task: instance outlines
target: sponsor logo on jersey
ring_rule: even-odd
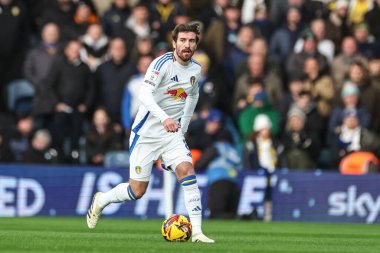
[[[157,79],[160,72],[156,70],[152,70],[152,72],[150,74],[149,80],[152,81],[158,80]]]
[[[168,94],[172,96],[175,100],[185,100],[187,98],[187,94],[183,88],[175,89],[171,89],[169,88],[166,94]]]
[[[177,82],[178,82],[178,78],[176,74],[175,76],[170,79],[171,80]]]
[[[193,86],[195,83],[195,76],[191,76],[190,81],[191,85]]]
[[[144,80],[144,82],[149,84],[153,86],[155,86],[155,83],[152,82],[148,80]]]

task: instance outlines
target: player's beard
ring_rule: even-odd
[[[188,49],[180,51],[181,50],[176,49],[177,56],[183,61],[186,62],[190,60],[194,53],[195,52],[190,49]],[[186,51],[188,52],[183,52]],[[186,54],[187,56],[184,55]]]

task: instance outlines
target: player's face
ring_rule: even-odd
[[[194,53],[197,47],[196,40],[196,34],[193,32],[180,32],[178,35],[177,41],[173,42],[173,47],[177,56],[183,61],[186,62],[190,60]]]

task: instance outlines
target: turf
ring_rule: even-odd
[[[87,229],[84,218],[59,218],[41,217],[39,218],[0,218],[0,252],[83,252],[107,252],[114,253],[121,252],[126,253],[130,252],[143,253],[170,253],[174,252],[199,253],[205,252],[210,253],[251,253],[255,252],[262,253],[291,253],[300,252],[305,253],[324,252],[339,253],[380,252],[380,225],[308,223],[285,223],[275,222],[267,223],[243,221],[204,221],[204,232],[216,241],[214,245],[197,244],[189,242],[185,243],[171,243],[164,241],[160,232],[161,220],[102,219],[95,230],[91,231]]]

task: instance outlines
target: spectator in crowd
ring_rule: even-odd
[[[144,4],[142,3],[138,3],[133,7],[132,12],[132,13],[126,21],[125,23],[126,27],[132,31],[137,37],[146,37],[150,36],[151,32],[151,29],[149,21],[149,11],[148,7]]]
[[[210,24],[219,21],[223,19],[223,12],[226,7],[230,4],[230,0],[211,0],[213,1],[208,1],[208,5],[204,8],[203,8],[201,12],[198,16],[199,20],[201,21],[204,26],[204,29],[208,31]]]
[[[373,36],[369,33],[369,29],[367,24],[363,23],[359,23],[361,24],[357,24],[354,28],[354,36],[357,42],[359,52],[368,59],[375,57],[379,57],[380,55],[380,46],[378,42],[374,40]]]
[[[335,85],[336,89],[341,89],[347,74],[350,67],[353,62],[361,62],[365,66],[367,66],[367,60],[361,53],[357,51],[357,43],[354,37],[348,36],[343,39],[341,49],[341,53],[336,56],[333,61],[331,65],[331,73],[334,80]]]
[[[325,56],[329,62],[327,63],[331,63],[335,54],[335,46],[332,40],[326,38],[326,30],[325,21],[321,18],[319,18],[312,21],[311,24],[310,30],[315,36],[317,44],[317,48],[318,52]],[[304,41],[304,39],[298,39],[295,45],[295,47],[294,51],[297,53],[301,52],[303,47]]]
[[[13,155],[10,149],[7,133],[6,135],[3,130],[0,127],[0,163],[8,163],[13,161],[14,159]]]
[[[198,149],[203,152],[204,151],[215,142],[217,137],[222,131],[226,131],[223,126],[224,126],[224,117],[223,113],[219,110],[214,108],[205,108],[199,113],[199,117],[195,120],[191,122],[186,136],[188,145],[190,149]]]
[[[247,140],[244,144],[243,164],[244,168],[247,168],[256,170],[261,169],[265,169],[268,173],[272,174],[281,163],[281,146],[278,140],[272,136],[272,123],[270,118],[265,114],[258,114],[255,119],[249,136]]]
[[[255,32],[256,33],[260,36],[262,36],[266,41],[270,41],[270,39],[273,33],[274,29],[274,27],[271,21],[268,16],[266,5],[263,3],[256,5],[256,6],[254,10],[255,15],[253,21],[247,24],[252,27]]]
[[[240,21],[240,17],[241,13],[239,8],[235,5],[228,4],[223,10],[223,18],[211,24],[206,33],[204,37],[204,43],[206,47],[207,51],[211,51],[211,55],[215,55],[215,59],[218,63],[222,63],[224,58],[228,53],[234,46],[237,41],[238,33],[241,25]]]
[[[281,100],[283,93],[283,86],[280,77],[277,73],[269,69],[265,69],[265,58],[259,55],[251,55],[247,61],[249,73],[243,74],[236,82],[234,90],[234,100],[236,105],[238,100],[242,98],[247,96],[248,88],[253,77],[257,80],[260,79],[263,85],[265,90],[269,97],[269,101],[273,104],[277,104]]]
[[[58,153],[55,149],[51,148],[52,140],[51,136],[49,131],[45,129],[40,129],[35,132],[31,140],[31,143],[28,149],[25,153],[22,159],[22,163],[35,164],[55,164],[59,163]]]
[[[260,7],[261,8],[266,8],[264,0],[244,0],[241,7],[242,11],[241,18],[243,24],[247,24],[253,22],[254,20],[257,16],[256,10]]]
[[[154,57],[158,57],[162,55],[163,55],[168,52],[169,48],[169,44],[166,42],[163,41],[159,42],[154,46],[153,51]]]
[[[289,111],[286,115],[291,111],[296,110],[300,111],[305,115],[304,123],[304,127],[306,131],[314,136],[318,137],[321,141],[321,143],[324,143],[325,134],[326,126],[326,122],[317,109],[317,105],[314,101],[312,95],[309,91],[305,90],[301,90],[293,103],[290,107]]]
[[[366,13],[365,16],[365,20],[364,20],[368,25],[371,32],[375,37],[378,42],[380,41],[380,0],[375,0],[373,8]]]
[[[50,4],[42,11],[41,18],[39,22],[41,27],[48,23],[54,23],[58,25],[60,30],[61,40],[64,41],[75,38],[77,34],[74,21],[74,17],[77,6],[77,3],[74,3],[74,1],[66,0],[55,0],[50,2]]]
[[[166,0],[157,0],[152,3],[150,7],[151,15],[150,19],[153,21],[151,26],[155,31],[159,32],[158,40],[166,40],[166,34],[170,32],[174,26],[175,27],[174,23],[175,23],[174,19],[176,15],[180,14],[185,12],[185,8],[180,1]]]
[[[319,1],[292,0],[277,0],[275,1],[271,1],[270,12],[270,16],[273,23],[278,27],[285,23],[287,18],[287,14],[285,10],[289,10],[290,8],[294,8],[298,9],[300,14],[302,18],[301,20],[302,24],[308,24],[312,20],[316,18],[316,12],[320,12],[319,8],[314,8],[318,6],[313,6],[313,4],[319,2]]]
[[[290,76],[286,91],[279,104],[279,108],[278,108],[280,115],[281,119],[280,120],[280,125],[283,130],[287,120],[287,115],[290,108],[293,103],[298,100],[299,96],[299,95],[304,89],[304,84],[303,80],[304,78],[300,76]]]
[[[287,60],[287,65],[286,69],[288,76],[293,75],[302,75],[302,71],[304,70],[304,66],[306,59],[312,57],[316,59],[318,63],[320,73],[327,73],[328,67],[329,67],[327,59],[325,56],[318,52],[317,47],[317,39],[313,33],[309,30],[305,30],[302,37],[304,42],[302,51],[298,53],[295,52],[291,54]]]
[[[347,108],[343,113],[343,124],[335,129],[331,145],[333,166],[336,167],[338,166],[342,158],[353,152],[358,151],[363,151],[370,152],[374,153],[379,158],[380,144],[380,138],[374,133],[366,128],[361,126],[359,120],[357,116],[357,111],[352,108]]]
[[[53,140],[54,146],[60,154],[63,154],[65,137],[70,136],[70,142],[71,158],[78,158],[79,139],[81,135],[83,126],[84,115],[92,105],[94,97],[94,84],[89,67],[80,60],[80,51],[81,45],[79,41],[72,40],[67,43],[64,49],[64,57],[59,59],[54,63],[47,79],[47,85],[51,88],[54,107],[53,134]]]
[[[335,3],[335,7],[330,13],[327,20],[326,21],[326,38],[331,39],[335,44],[335,46],[338,50],[341,45],[342,39],[350,35],[350,26],[348,20],[348,6],[349,2],[346,0],[337,0]]]
[[[371,119],[368,128],[373,131],[380,132],[380,101],[379,99],[380,95],[377,89],[373,87],[370,81],[369,77],[368,70],[362,63],[358,62],[352,63],[348,72],[348,80],[355,84],[359,88],[360,92],[360,98],[359,98],[363,105],[371,116]]]
[[[90,7],[86,2],[80,1],[76,9],[74,16],[75,37],[73,38],[77,38],[79,37],[86,32],[91,25],[99,23],[99,19],[96,13],[92,11]]]
[[[122,38],[115,38],[110,43],[109,51],[111,59],[105,62],[99,66],[95,74],[97,85],[96,84],[97,96],[97,106],[104,106],[113,123],[121,123],[121,104],[125,83],[134,72],[134,68],[128,64],[126,57],[127,49]]]
[[[247,58],[239,64],[235,66],[235,76],[236,80],[240,78],[243,74],[248,73],[249,73],[248,63],[247,63],[251,56],[253,55],[257,55],[263,57],[265,60],[265,64],[264,68],[267,72],[271,73],[275,73],[281,77],[282,77],[280,67],[274,59],[269,55],[268,54],[268,44],[267,42],[264,38],[260,37],[259,38],[255,38],[251,44],[248,58]]]
[[[356,110],[357,116],[362,127],[368,127],[370,122],[370,116],[366,108],[360,103],[359,99],[360,95],[360,91],[358,87],[354,84],[348,81],[344,85],[341,94],[341,99],[339,104],[335,106],[331,114],[328,128],[329,132],[328,136],[332,136],[336,128],[342,125],[343,121],[343,112],[351,108]]]
[[[279,123],[279,115],[277,111],[273,109],[269,101],[267,94],[264,90],[259,84],[258,89],[254,90],[254,94],[251,94],[252,98],[253,98],[249,105],[243,110],[238,119],[239,130],[242,135],[244,141],[247,140],[252,130],[252,127],[255,121],[255,118],[260,114],[264,114],[268,116],[271,122],[272,128],[271,128],[273,136],[276,136],[280,132]]]
[[[319,114],[324,118],[328,118],[330,114],[332,109],[332,105],[335,97],[335,90],[333,80],[329,75],[323,73],[319,63],[318,59],[313,57],[305,58],[303,69],[306,75],[305,84],[305,89],[309,91],[312,95],[313,99],[315,100]]]
[[[240,195],[240,190],[237,181],[238,172],[241,168],[241,159],[236,149],[232,144],[232,139],[228,132],[224,131],[217,136],[214,143],[213,143],[205,150],[200,158],[195,165],[196,170],[206,169],[207,180],[209,186],[208,199],[209,197],[208,206],[210,213],[210,219],[234,219],[237,215],[237,211]]]
[[[369,69],[370,81],[373,87],[380,91],[380,57],[376,58],[374,58],[369,61]]]
[[[88,27],[86,34],[81,38],[82,47],[80,53],[81,60],[88,65],[93,73],[97,68],[98,66],[106,60],[109,40],[108,40],[107,36],[104,35],[102,27],[98,24],[93,24]]]
[[[124,89],[124,93],[122,98],[121,109],[122,125],[126,133],[129,135],[135,117],[139,107],[141,103],[138,98],[139,90],[144,80],[144,77],[149,66],[154,59],[152,55],[146,55],[140,57],[137,63],[137,69],[138,73],[137,73],[130,78],[126,84]]]
[[[316,168],[316,162],[319,156],[321,145],[319,137],[309,132],[305,128],[305,124],[306,116],[300,109],[294,108],[289,111],[288,116],[288,120],[286,125],[286,129],[282,140],[284,147],[284,156],[287,168],[296,169],[300,169],[304,170]]]
[[[101,22],[104,29],[105,34],[110,37],[112,38],[117,37],[121,35],[125,25],[126,20],[128,19],[131,13],[131,12],[130,8],[128,4],[129,0],[113,0],[112,3],[111,7],[104,13],[101,19]]]
[[[153,40],[149,37],[137,37],[135,45],[129,57],[129,61],[131,64],[132,65],[137,65],[137,63],[140,57],[143,56],[147,56],[152,54],[154,50],[153,45]]]
[[[352,27],[356,25],[364,22],[364,20],[365,14],[373,8],[373,0],[352,0],[354,1],[350,1],[349,8],[349,22]]]
[[[227,113],[230,109],[230,100],[228,97],[228,92],[225,86],[223,81],[214,73],[210,71],[210,66],[211,62],[209,57],[205,52],[201,51],[197,51],[193,56],[194,60],[201,64],[202,67],[201,72],[201,78],[198,83],[199,89],[199,97],[198,102],[196,107],[196,111],[200,111],[204,108],[218,108]]]
[[[0,112],[5,112],[8,110],[7,103],[7,92],[6,87],[9,82],[20,77],[25,53],[28,45],[29,28],[28,21],[28,14],[23,2],[14,0],[0,0],[1,11],[0,14],[0,73]]]
[[[299,35],[302,30],[302,25],[300,24],[301,16],[299,9],[294,7],[290,7],[287,12],[286,24],[275,30],[269,44],[269,52],[271,57],[280,65],[282,69],[285,69],[285,63],[288,57],[292,52],[297,39]]]
[[[18,119],[16,124],[16,128],[10,129],[9,138],[8,140],[10,149],[15,162],[21,162],[25,153],[28,149],[30,144],[30,137],[32,133],[34,126],[33,118],[29,115],[21,115]]]
[[[250,26],[245,25],[241,27],[237,35],[237,39],[235,45],[227,52],[222,64],[223,64],[223,71],[225,74],[225,78],[229,78],[228,83],[234,83],[235,79],[235,67],[248,58],[250,51],[250,47],[253,41],[254,37],[254,32]]]
[[[33,104],[32,111],[36,128],[46,128],[51,129],[51,125],[53,109],[53,102],[51,99],[51,91],[46,82],[47,77],[55,59],[60,52],[59,37],[59,27],[53,23],[47,23],[43,28],[41,33],[42,43],[29,51],[24,63],[24,77],[35,87],[35,93],[33,99]]]
[[[123,146],[120,138],[121,134],[121,128],[111,123],[110,119],[105,108],[98,107],[94,112],[92,121],[92,125],[86,135],[86,140],[85,149],[88,163],[92,165],[103,165],[104,159],[107,152],[115,150],[121,150]]]

